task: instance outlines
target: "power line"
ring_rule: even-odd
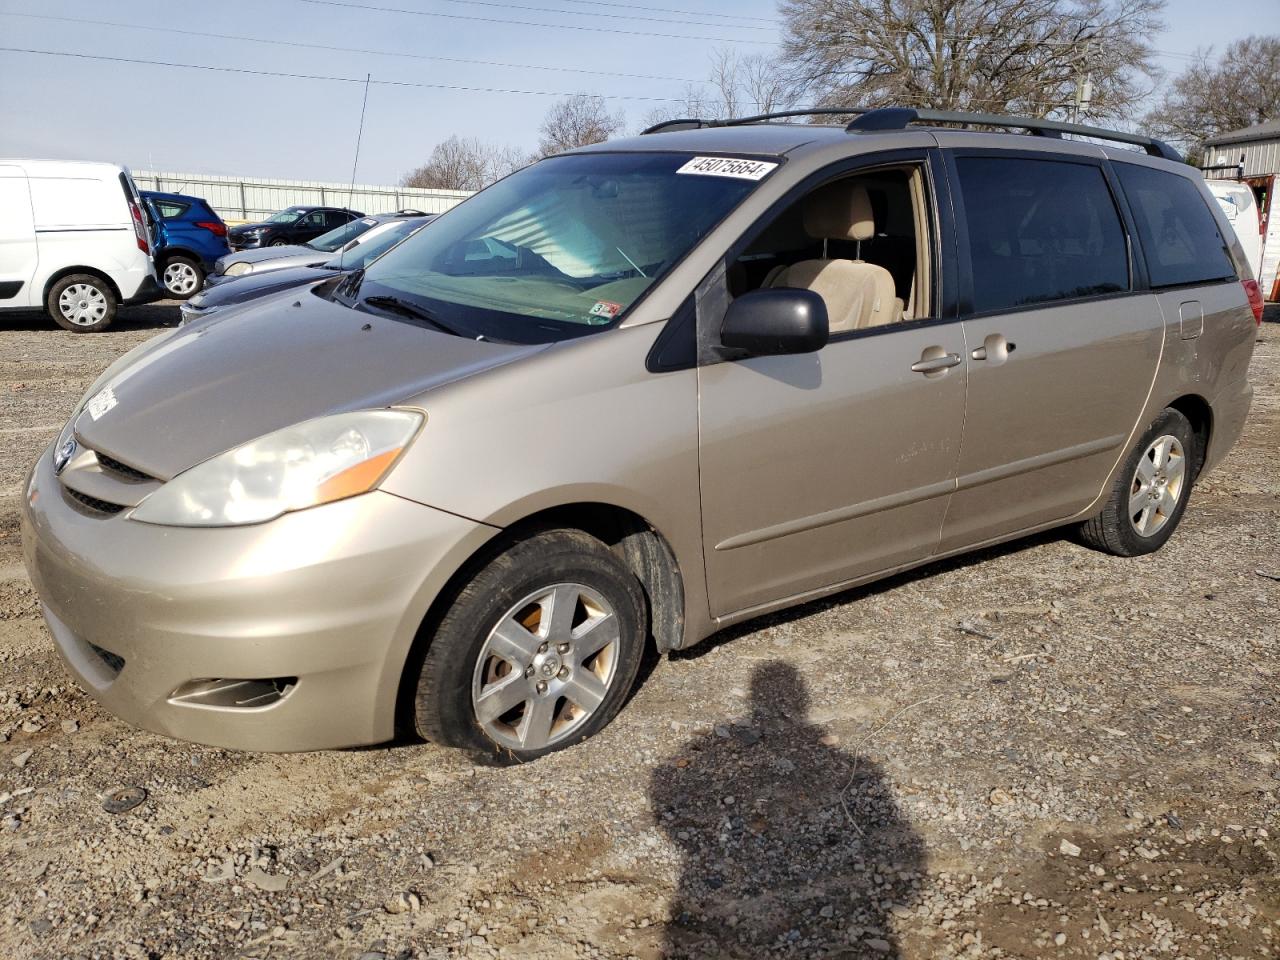
[[[727,23],[713,23],[684,19],[671,19],[638,14],[623,14],[594,11],[590,16],[609,19],[628,20],[720,28],[725,27],[732,29],[768,31],[776,30],[776,26],[763,26]],[[581,12],[577,11],[515,3],[503,3],[496,0],[443,0],[446,2],[458,4],[574,16],[582,16]],[[685,15],[701,16],[703,14],[689,13]],[[667,12],[686,13],[683,11],[663,11]]]
[[[211,38],[299,48],[444,62],[511,68],[587,74],[593,76],[607,76],[631,79],[664,80],[688,83],[703,83],[707,81],[671,76],[625,73],[583,68],[514,63],[400,52],[395,51],[352,47],[240,35],[225,34],[133,23],[0,11],[0,15],[38,20],[140,30],[207,39]]]
[[[779,22],[776,17],[761,17],[748,15],[726,14],[703,10],[689,11],[671,8],[654,7],[636,4],[609,2],[600,2],[600,0],[558,0],[563,3],[572,3],[594,7],[605,7],[629,9],[654,12],[683,14],[688,13],[698,16],[755,21],[765,23],[775,24]]]
[[[418,16],[517,26],[634,36],[722,43],[734,43],[771,46],[773,41],[652,32],[605,27],[597,27],[574,24],[555,24],[418,10],[345,2],[341,0],[300,0],[300,2],[321,6],[326,6],[376,12],[405,14]]]
[[[448,90],[461,92],[560,97],[572,96],[572,93],[509,88],[500,88],[391,80],[366,80],[365,78],[295,73],[211,65],[173,62],[39,49],[0,46],[0,52],[5,52],[164,67],[283,78],[364,84],[368,81],[374,85],[397,87]],[[676,103],[684,102],[678,98],[600,94],[591,94],[602,99],[613,100]]]

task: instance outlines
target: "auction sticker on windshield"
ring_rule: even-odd
[[[779,165],[773,162],[721,157],[704,157],[698,156],[691,159],[675,172],[679,174],[685,174],[719,176],[756,181],[760,180]]]

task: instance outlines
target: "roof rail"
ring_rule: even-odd
[[[1086,125],[1045,119],[989,114],[909,108],[884,108],[862,113],[845,128],[850,132],[871,129],[901,129],[913,122],[950,123],[1018,128],[1023,129],[1034,135],[1060,138],[1063,133],[1140,146],[1150,155],[1182,163],[1183,158],[1176,150],[1162,140],[1139,134],[1134,134]]]
[[[900,130],[915,122],[992,126],[1022,129],[1033,135],[1058,138],[1064,133],[1139,146],[1148,154],[1177,162],[1183,162],[1182,156],[1166,142],[1155,138],[1092,126],[1045,119],[904,107],[864,108],[844,107],[823,107],[770,112],[741,118],[719,119],[685,119],[666,121],[642,131],[647,134],[674,130],[743,125],[771,120],[808,116],[856,116],[846,127],[847,132],[867,132],[881,130]]]

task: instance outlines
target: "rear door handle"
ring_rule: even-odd
[[[983,345],[976,348],[969,354],[973,360],[984,360],[994,365],[1001,365],[1008,359],[1008,355],[1016,349],[1016,343],[1007,341],[1002,334],[990,334],[984,340]]]
[[[963,361],[958,353],[943,353],[930,356],[924,356],[910,367],[911,371],[926,374],[931,374],[944,372],[949,368],[959,365]],[[933,348],[924,352],[928,355]]]

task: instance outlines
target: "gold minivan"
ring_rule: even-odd
[[[1159,140],[1044,121],[893,109],[858,112],[847,126],[748,120],[679,123],[541,161],[480,192],[360,271],[266,298],[165,333],[119,359],[94,384],[29,478],[22,522],[25,558],[53,638],[73,675],[111,712],[150,730],[209,744],[260,750],[304,750],[381,742],[404,730],[502,762],[527,761],[597,733],[624,703],[645,650],[684,649],[727,625],[952,554],[1066,524],[1094,546],[1126,557],[1158,549],[1176,529],[1197,477],[1223,458],[1241,432],[1252,393],[1246,378],[1261,304],[1237,242],[1196,172]],[[1023,134],[958,130],[964,122],[1029,131]]]

